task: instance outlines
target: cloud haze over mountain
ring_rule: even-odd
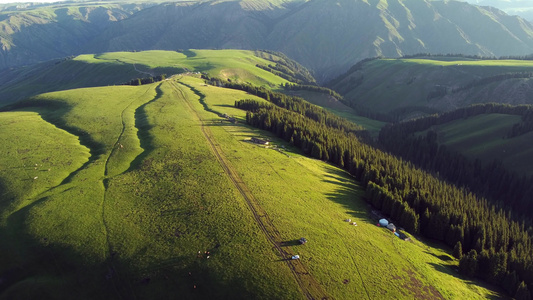
[[[526,19],[533,22],[533,1],[529,0],[466,0],[464,1],[474,5],[487,6],[492,6],[496,8],[500,9],[510,15],[517,15]]]

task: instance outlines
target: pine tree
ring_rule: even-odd
[[[459,269],[460,273],[468,276],[472,276],[476,274],[478,265],[477,264],[477,251],[473,248],[467,255],[462,257],[459,264]]]
[[[518,287],[517,291],[515,295],[515,299],[518,300],[531,300],[531,295],[526,285],[523,280]]]
[[[453,252],[453,256],[458,259],[461,260],[463,256],[462,249],[462,245],[460,241],[458,241],[454,247]]]
[[[418,233],[418,216],[404,201],[403,206],[404,204],[404,210],[400,220],[400,224],[406,229],[406,231],[414,234]]]
[[[502,283],[503,288],[509,293],[507,294],[513,295],[516,293],[518,285],[519,285],[518,280],[518,278],[515,271],[511,272],[507,272]]]

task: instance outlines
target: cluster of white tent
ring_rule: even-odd
[[[378,224],[376,225],[383,227],[385,227],[393,232],[396,232],[396,227],[393,223],[389,223],[388,220],[384,219],[380,219]]]
[[[402,233],[398,231],[397,230],[396,226],[392,223],[389,223],[388,220],[384,219],[380,219],[377,225],[377,226],[384,227],[390,230],[398,237],[404,240],[408,240],[408,238]]]

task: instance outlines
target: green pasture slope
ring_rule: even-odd
[[[0,92],[3,96],[0,100],[0,106],[42,93],[84,87],[91,87],[121,84],[135,78],[143,78],[163,74],[171,75],[186,72],[204,72],[210,75],[226,79],[247,81],[256,85],[275,87],[288,81],[255,66],[256,64],[267,65],[273,62],[256,56],[254,51],[236,50],[188,50],[180,52],[152,50],[154,51],[130,52],[120,52],[80,55],[70,59],[57,60],[26,67],[0,72]],[[277,56],[269,54],[262,56],[276,60]]]
[[[269,262],[276,259],[233,189],[210,153],[196,123],[167,84],[137,87],[114,87],[86,89],[46,94],[35,99],[36,103],[46,101],[57,102],[70,108],[59,112],[36,109],[44,116],[70,130],[83,133],[92,155],[87,164],[64,177],[54,178],[62,184],[55,186],[42,186],[41,193],[12,201],[29,203],[23,207],[15,207],[3,219],[3,233],[13,240],[4,252],[1,274],[14,281],[2,294],[7,298],[19,295],[29,299],[41,294],[64,298],[76,294],[89,298],[132,297],[150,298],[157,295],[167,298],[178,293],[190,298],[209,295],[223,297],[262,295],[266,298],[284,294],[294,299],[298,294],[295,283],[286,277],[289,270],[277,270],[278,266]],[[55,156],[54,152],[44,148],[27,154],[32,162],[43,155]],[[2,164],[18,159],[8,155],[2,158]],[[211,251],[212,258],[207,260],[204,251]],[[32,110],[29,102],[23,110]],[[82,158],[87,161],[86,151]]]
[[[503,94],[491,93],[487,94],[484,89],[497,86],[498,83],[488,84],[481,87],[474,87],[465,92],[466,96],[462,94],[450,94],[450,90],[454,88],[460,88],[467,84],[483,78],[509,73],[533,72],[533,61],[517,60],[478,60],[455,57],[430,57],[428,58],[402,59],[377,59],[363,63],[360,67],[344,75],[344,77],[331,87],[342,94],[347,101],[381,113],[393,113],[401,109],[406,109],[402,116],[406,118],[419,116],[438,111],[455,109],[459,106],[467,106],[473,102],[501,102]],[[444,86],[449,90],[446,98],[438,97],[433,98],[429,95]],[[495,98],[488,97],[496,95]]]
[[[531,141],[533,137],[533,133],[529,133],[511,138],[506,138],[513,125],[520,122],[520,117],[511,115],[499,114],[486,114],[468,118],[463,120],[456,120],[443,125],[435,126],[431,129],[437,132],[438,142],[447,146],[451,149],[463,154],[472,159],[479,159],[483,163],[490,163],[496,159],[501,160],[504,166],[510,170],[522,174],[528,175],[533,175],[533,150],[531,146]]]
[[[243,92],[205,85],[197,76],[183,74],[162,82],[140,86],[114,86],[76,89],[39,95],[0,113],[0,138],[11,142],[0,145],[0,185],[2,192],[0,228],[0,299],[68,298],[87,299],[118,298],[135,299],[172,298],[189,299],[220,298],[243,299],[305,299],[304,291],[318,288],[299,284],[304,275],[329,297],[337,299],[419,298],[480,299],[500,296],[496,292],[460,276],[454,270],[458,262],[446,251],[414,239],[410,242],[402,241],[383,228],[377,227],[362,196],[364,192],[345,172],[320,161],[307,158],[269,134],[242,124],[246,113],[233,107],[235,100],[255,98]],[[301,255],[300,262],[287,262],[260,226],[266,220],[272,221],[268,230],[281,239],[275,241],[282,251]],[[253,136],[270,138],[274,144],[285,146],[288,150],[280,152],[255,145],[247,141]],[[245,186],[263,214],[255,218],[239,187]],[[214,154],[213,147],[219,149],[232,172],[238,176],[239,182],[235,182]],[[233,124],[220,117],[224,113],[235,116],[241,122]],[[309,274],[294,274],[289,267],[297,265]],[[249,67],[231,76],[254,73],[256,68]],[[306,246],[295,243],[301,236],[308,239]],[[226,70],[213,62],[216,75]],[[196,64],[201,65],[202,51],[198,51]],[[347,225],[347,217],[359,225]],[[135,60],[117,53],[122,60]],[[108,53],[104,60],[117,59]],[[153,68],[163,64],[154,59]],[[269,82],[284,82],[278,78]]]
[[[89,87],[119,84],[133,79],[165,74],[169,75],[187,72],[205,72],[211,76],[238,81],[245,81],[256,85],[270,87],[274,89],[288,81],[255,66],[258,64],[265,65],[271,64],[280,59],[276,55],[268,53],[239,50],[185,50],[181,52],[153,50],[137,52],[118,52],[80,55],[70,59],[53,61],[0,73],[0,82],[5,82],[0,87],[0,92],[3,96],[0,105],[11,103],[22,98],[46,92],[84,87]],[[305,91],[298,91],[296,95],[304,97],[310,102],[327,108],[340,115],[366,127],[375,136],[384,123],[359,116],[353,113],[352,109],[337,101],[333,104],[326,94]]]

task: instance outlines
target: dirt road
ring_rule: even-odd
[[[209,128],[205,126],[204,122],[192,104],[186,93],[182,92],[182,87],[174,81],[170,83],[178,94],[180,94],[187,106],[191,111],[193,115],[199,122],[201,126],[201,130],[215,156],[227,175],[244,198],[251,212],[256,223],[264,234],[275,250],[290,269],[304,296],[308,299],[330,299],[323,290],[318,282],[314,279],[300,260],[291,260],[290,257],[294,254],[289,247],[281,247],[282,239],[280,233],[273,224],[266,211],[260,205],[246,185],[237,173],[231,163],[225,156],[222,150],[214,138]],[[189,88],[183,85],[183,88]]]

